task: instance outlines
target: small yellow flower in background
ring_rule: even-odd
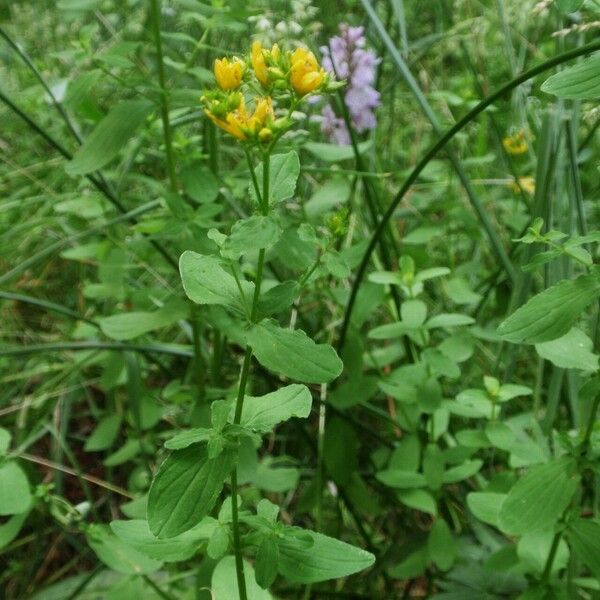
[[[312,52],[303,48],[297,48],[293,53],[291,57],[291,67],[290,82],[295,91],[300,95],[305,95],[314,91],[320,86],[325,77],[325,71],[318,63],[317,59]]]
[[[236,89],[241,85],[245,67],[244,62],[237,57],[231,59],[227,58],[216,59],[214,63],[214,73],[217,83],[222,90],[232,90]]]
[[[512,190],[516,193],[520,193],[521,189],[532,196],[535,192],[535,179],[529,175],[525,177],[518,177],[518,185],[515,180],[510,184]]]
[[[507,153],[514,155],[519,155],[527,152],[528,148],[528,144],[526,139],[524,130],[519,130],[519,131],[511,135],[504,138],[502,142],[503,146]]]

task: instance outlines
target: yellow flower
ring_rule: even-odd
[[[233,59],[224,58],[215,60],[214,65],[214,72],[215,78],[220,88],[224,90],[233,90],[238,88],[241,84],[245,66],[242,60],[235,56]]]
[[[515,193],[520,193],[521,189],[532,196],[535,192],[535,179],[530,176],[525,177],[518,177],[518,185],[516,181],[512,181],[511,187]]]
[[[316,58],[312,52],[303,48],[297,48],[293,53],[291,57],[291,71],[290,78],[291,84],[295,91],[300,95],[305,95],[312,92],[320,86],[325,77],[325,70],[319,66]]]
[[[210,110],[205,109],[205,114],[219,127],[231,135],[241,140],[246,140],[246,135],[242,129],[247,119],[247,114],[243,98],[242,97],[240,103],[237,108],[226,115],[224,120],[216,116]]]
[[[528,151],[528,144],[525,138],[525,133],[522,129],[512,135],[504,138],[502,142],[504,148],[509,154],[516,155],[522,154]]]
[[[257,78],[260,83],[265,86],[269,84],[268,69],[265,57],[265,51],[259,41],[254,41],[251,50],[251,60],[254,71]]]
[[[271,131],[268,127],[274,119],[274,115],[272,99],[269,97],[258,99],[254,112],[251,116],[247,111],[243,97],[237,108],[226,115],[224,119],[219,118],[208,110],[205,110],[206,115],[219,127],[236,138],[245,141],[250,137],[254,137],[258,136],[261,141],[268,141],[271,136]]]

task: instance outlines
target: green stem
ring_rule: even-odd
[[[562,531],[558,531],[554,536],[551,547],[545,566],[542,576],[542,582],[547,583],[549,580],[552,568],[556,555],[562,535]]]
[[[600,393],[595,399],[592,405],[586,428],[581,446],[581,455],[585,454],[585,453],[590,445],[591,437],[596,420],[596,416],[600,405]]]
[[[171,191],[175,192],[178,190],[178,186],[172,142],[172,136],[166,87],[162,44],[160,28],[160,17],[159,0],[151,0],[152,16],[157,55],[159,84],[161,92],[160,97],[160,107],[166,156],[167,169],[170,183]]]
[[[236,574],[240,600],[247,600],[247,593],[244,573],[238,510],[237,505],[237,464],[231,472],[232,522],[234,549],[236,568]],[[250,155],[246,153],[257,194],[258,205],[265,216],[269,213],[270,156],[270,152],[265,152],[263,156],[263,184],[262,195],[259,192]],[[241,371],[235,409],[234,424],[240,424],[245,394],[249,375],[253,352],[251,346],[247,344]],[[265,250],[261,249],[258,256],[255,286],[250,315],[250,320],[253,324],[257,317],[261,286],[262,282],[265,258]]]

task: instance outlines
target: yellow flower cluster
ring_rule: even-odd
[[[516,193],[520,193],[521,189],[528,194],[533,195],[535,192],[535,179],[529,175],[524,177],[519,177],[518,182],[514,180],[511,184],[512,190]]]
[[[291,114],[301,100],[309,94],[335,89],[340,84],[330,81],[330,75],[320,66],[313,52],[303,48],[285,52],[275,43],[270,50],[263,48],[260,42],[254,42],[248,57],[244,60],[238,57],[217,59],[214,63],[214,74],[218,89],[207,92],[203,98],[206,115],[219,127],[239,140],[251,142],[267,143],[291,126]],[[251,99],[244,96],[243,87],[246,82],[248,91],[255,91],[259,87],[266,91],[264,96],[258,95]],[[276,119],[273,98],[275,98],[279,109],[287,109],[287,116]],[[252,111],[247,108],[246,100],[255,107]]]
[[[513,155],[517,155],[524,154],[528,149],[528,144],[526,139],[524,130],[520,130],[515,133],[511,135],[504,138],[502,142],[503,146],[507,153]]]

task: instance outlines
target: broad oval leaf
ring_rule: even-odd
[[[575,462],[567,456],[533,468],[512,487],[501,507],[499,514],[499,525],[504,532],[514,534],[523,534],[527,532],[551,528],[560,517],[568,505],[579,483],[579,476],[574,471]]]
[[[29,483],[25,474],[19,465],[13,461],[9,461],[0,466],[0,515],[10,515],[19,514],[28,511],[31,504],[31,496],[29,487]]]
[[[213,256],[204,256],[192,251],[186,251],[180,257],[179,266],[182,283],[186,294],[193,302],[200,304],[219,305],[243,311],[245,304],[251,300],[254,290],[254,284],[241,280],[240,285],[244,298],[240,295],[240,290],[234,277],[223,268],[219,259]]]
[[[159,538],[171,538],[191,529],[200,523],[213,507],[236,460],[236,454],[232,449],[227,449],[214,459],[209,459],[206,447],[195,444],[187,448],[174,451],[162,464],[151,486],[148,499],[148,521],[151,532]]]
[[[573,551],[577,556],[592,572],[596,578],[600,579],[600,522],[588,519],[576,519],[569,524],[568,531],[568,535]]]
[[[241,420],[241,425],[253,430],[263,433],[271,432],[276,425],[293,417],[307,418],[312,406],[312,395],[306,386],[298,384],[292,384],[279,389],[274,392],[258,397],[245,396]]]
[[[573,280],[564,280],[532,298],[509,317],[498,327],[498,334],[505,340],[516,343],[536,344],[556,339],[568,333],[574,323],[581,315],[584,309],[600,295],[600,280],[595,275],[586,275]]]
[[[280,238],[282,231],[276,221],[271,217],[259,215],[255,215],[248,218],[241,220],[234,224],[229,235],[224,241],[221,247],[221,253],[224,257],[237,260],[243,255],[261,249],[267,249],[273,246]]]
[[[289,199],[293,197],[295,192],[297,182],[300,172],[300,164],[298,155],[294,150],[285,154],[278,154],[271,156],[270,162],[269,183],[269,196],[270,204],[275,204]],[[261,186],[263,179],[263,163],[260,163],[255,170],[257,180]],[[250,191],[251,196],[256,202],[256,191],[252,185]]]
[[[388,486],[396,488],[415,488],[424,487],[427,485],[427,481],[422,473],[398,469],[389,469],[377,473],[376,478],[383,483]]]
[[[562,98],[579,99],[593,99],[600,98],[600,55],[595,55],[548,78],[540,88],[544,91]]]
[[[268,369],[294,379],[308,383],[327,383],[339,376],[343,368],[343,364],[333,348],[327,344],[317,344],[302,331],[281,328],[274,320],[264,320],[252,327],[247,336],[248,344],[252,347],[257,360]]]
[[[88,543],[100,560],[110,568],[120,573],[131,575],[149,574],[159,569],[163,565],[162,561],[148,557],[122,541],[105,525],[91,524],[85,533]]]
[[[281,574],[290,582],[307,584],[344,577],[368,568],[374,564],[375,558],[371,553],[333,538],[315,532],[288,528],[279,540],[279,562],[278,567]],[[304,537],[312,539],[313,544],[308,544]]]
[[[205,540],[209,539],[215,527],[214,520],[206,519],[195,527],[175,537],[168,539],[161,539],[154,536],[150,530],[147,521],[142,519],[136,519],[127,521],[119,520],[111,522],[110,526],[113,532],[120,540],[148,557],[167,562],[175,562],[188,559],[196,553],[200,544]]]
[[[153,104],[145,100],[134,100],[123,102],[113,107],[110,111],[98,124],[94,130],[77,151],[72,159],[66,166],[66,171],[71,175],[84,175],[95,171],[103,167],[115,157],[144,121],[153,109]]]
[[[557,339],[535,345],[536,350],[539,356],[551,362],[558,367],[566,369],[577,369],[585,371],[598,371],[598,355],[593,353],[593,342],[586,334],[579,329],[574,327],[565,335]]]
[[[501,507],[507,495],[505,494],[489,492],[472,492],[467,495],[467,505],[476,518],[483,522],[499,528],[499,515]]]

